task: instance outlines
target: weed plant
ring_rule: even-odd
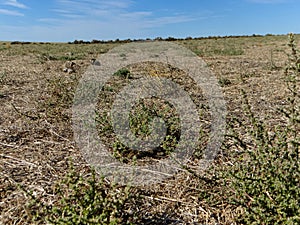
[[[233,165],[228,172],[225,172],[227,176],[227,183],[233,191],[233,195],[230,198],[231,204],[241,207],[243,212],[237,219],[239,223],[246,224],[300,224],[300,173],[299,158],[300,134],[299,87],[300,57],[296,47],[295,38],[293,34],[289,34],[289,45],[291,53],[284,72],[288,92],[287,103],[287,107],[279,109],[280,113],[284,116],[286,123],[272,128],[268,128],[265,122],[258,119],[252,111],[246,92],[242,91],[244,111],[248,121],[242,121],[235,119],[231,124],[231,136],[240,150],[236,156]],[[246,132],[242,135],[233,129],[237,126],[242,127]],[[247,141],[245,137],[251,137]]]
[[[106,225],[131,224],[130,218],[133,218],[131,214],[127,213],[126,206],[132,196],[130,193],[130,187],[117,187],[116,185],[106,183],[103,178],[97,178],[94,170],[90,176],[83,176],[71,168],[68,174],[61,182],[56,184],[54,192],[55,199],[51,202],[43,202],[42,199],[35,196],[30,192],[25,191],[31,200],[27,206],[27,215],[30,221],[37,224],[41,224],[78,225]]]

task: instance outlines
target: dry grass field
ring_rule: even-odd
[[[113,48],[119,43],[80,44],[46,43],[15,44],[0,42],[0,218],[0,224],[50,224],[51,220],[53,224],[212,224],[255,224],[270,224],[276,219],[281,224],[300,224],[299,207],[294,206],[289,212],[278,217],[275,211],[253,211],[253,218],[248,220],[239,218],[251,211],[255,204],[255,193],[247,193],[247,186],[240,191],[235,189],[232,181],[226,175],[226,171],[233,167],[238,160],[246,160],[241,148],[230,135],[226,136],[221,151],[206,174],[200,176],[188,170],[179,173],[162,183],[149,186],[133,187],[125,187],[111,184],[108,179],[93,178],[91,168],[85,161],[73,138],[71,118],[71,110],[74,92],[80,78],[91,63],[91,60]],[[247,145],[244,149],[257,149],[256,145],[252,143],[251,130],[256,128],[253,124],[254,120],[249,122],[247,103],[255,117],[264,122],[264,128],[270,137],[276,134],[275,127],[280,126],[284,127],[287,123],[287,118],[278,110],[288,106],[289,91],[286,84],[285,70],[291,49],[288,45],[288,35],[274,36],[180,40],[175,42],[192,50],[205,61],[218,80],[226,99],[227,109],[228,134],[233,130]],[[99,180],[95,192],[105,192],[101,204],[89,200],[88,206],[99,204],[104,207],[93,212],[105,215],[97,222],[93,223],[78,219],[82,217],[91,218],[95,217],[83,204],[72,212],[73,220],[62,209],[67,204],[76,205],[78,200]],[[149,72],[152,64],[145,66],[129,66],[129,71],[133,74]],[[198,146],[201,151],[205,146],[205,135],[209,130],[209,116],[204,118],[203,141]],[[293,174],[296,183],[294,187],[299,189],[299,167],[295,166],[293,171],[286,170],[288,174]],[[113,153],[120,158],[130,158],[131,151],[115,150],[112,144]],[[277,192],[272,193],[267,189],[264,198],[275,204]],[[299,204],[299,191],[295,190],[287,198],[293,199],[295,205]],[[112,139],[108,128],[101,134],[109,146]],[[80,184],[73,186],[77,181],[63,181],[73,171],[72,178],[81,177]],[[243,204],[237,204],[232,199],[247,195]],[[275,215],[273,219],[263,221],[260,214]],[[157,66],[158,76],[170,72]],[[238,126],[232,119],[237,117],[244,125]],[[300,37],[296,35],[296,42],[299,50]],[[65,68],[72,61],[72,71]],[[99,108],[105,108],[104,103],[99,102]],[[295,140],[299,140],[299,135],[296,131]],[[75,189],[74,199],[69,198]],[[182,76],[178,71],[173,77]],[[296,153],[295,160],[298,163],[299,157]],[[192,100],[197,101],[197,92]],[[114,82],[120,84],[118,76]],[[197,163],[196,154],[192,162]],[[294,127],[299,128],[299,120]],[[267,171],[264,178],[269,179]],[[88,211],[88,216],[81,215]],[[299,96],[299,85],[296,90]],[[295,100],[295,104],[299,104],[299,100]],[[69,223],[63,221],[64,216]],[[101,124],[107,125],[107,120]],[[192,86],[185,86],[194,90]],[[297,217],[295,209],[299,212]],[[294,83],[299,83],[299,78]],[[121,198],[122,202],[116,203]]]

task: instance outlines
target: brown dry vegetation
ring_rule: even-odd
[[[0,224],[30,224],[26,205],[30,199],[22,189],[33,191],[33,195],[42,197],[42,201],[49,204],[56,201],[53,192],[54,184],[60,181],[69,170],[68,161],[72,161],[77,172],[87,176],[91,171],[74,142],[71,121],[71,110],[73,94],[79,79],[90,64],[90,60],[112,48],[115,44],[92,44],[86,45],[48,44],[10,45],[0,42],[0,202]],[[240,89],[244,89],[248,94],[249,101],[255,113],[270,126],[277,125],[284,121],[277,108],[286,105],[286,89],[283,76],[283,70],[287,57],[287,36],[266,36],[222,39],[196,40],[186,40],[177,42],[194,51],[205,61],[219,80],[227,102],[228,114],[243,118]],[[234,220],[241,210],[227,203],[225,198],[226,188],[215,185],[211,179],[212,170],[207,176],[208,180],[198,178],[187,172],[183,172],[162,183],[146,187],[136,187],[131,190],[135,193],[139,193],[142,197],[130,202],[127,208],[135,212],[138,218],[133,218],[139,224],[235,224]],[[215,162],[215,167],[230,164],[229,150],[224,147]],[[63,66],[68,59],[75,62],[77,66],[75,72],[70,74],[63,72]],[[204,196],[206,192],[213,193],[209,198]]]

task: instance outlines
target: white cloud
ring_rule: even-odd
[[[174,16],[154,18],[151,13],[137,13],[130,16],[126,14],[120,14],[115,17],[104,20],[98,19],[91,19],[87,18],[83,19],[77,19],[59,18],[61,19],[44,18],[40,19],[41,24],[42,25],[30,28],[30,33],[27,38],[24,36],[17,39],[22,40],[30,40],[30,37],[34,37],[36,40],[49,41],[72,41],[76,39],[89,40],[97,39],[106,40],[119,38],[120,39],[137,39],[145,37],[149,37],[150,33],[153,28],[161,28],[168,25],[181,23],[193,20],[193,18],[185,16]],[[161,36],[158,32],[156,35]]]
[[[185,22],[194,20],[193,16],[185,15],[177,15],[173,14],[165,16],[158,15],[154,12],[150,11],[134,11],[130,10],[130,6],[133,4],[133,0],[56,0],[57,4],[57,8],[52,10],[55,12],[62,18],[60,19],[66,19],[67,23],[67,18],[79,18],[79,14],[82,22],[87,21],[90,23],[93,21],[97,24],[97,21],[105,21],[104,24],[116,27],[120,27],[119,23],[120,24],[127,24],[127,29],[129,24],[132,26],[134,25],[140,28],[146,28],[165,25],[169,24]]]
[[[197,20],[201,20],[210,18],[214,15],[205,13],[196,13],[195,15],[179,13],[175,11],[165,11],[158,9],[157,11],[137,10],[133,10],[133,0],[55,0],[55,6],[48,10],[52,11],[52,15],[45,15],[45,17],[36,18],[36,24],[28,25],[24,31],[24,26],[7,27],[2,29],[9,30],[4,37],[8,39],[31,41],[72,41],[76,39],[90,40],[95,39],[101,39],[105,40],[118,38],[121,39],[135,39],[152,36],[161,36],[168,35],[168,26],[172,24],[178,24],[178,28],[184,26],[183,23]],[[153,32],[157,27],[160,31]]]
[[[53,18],[39,18],[37,21],[45,23],[57,23],[61,21],[61,20]]]
[[[182,15],[180,16],[168,16],[160,17],[152,19],[146,20],[144,22],[144,26],[147,27],[157,27],[172,24],[182,23],[196,20],[197,19],[189,16]]]
[[[2,4],[7,5],[14,7],[24,9],[28,8],[27,6],[22,3],[21,3],[16,0],[8,0]]]
[[[122,13],[118,16],[120,16],[124,18],[132,18],[134,19],[140,17],[148,17],[153,15],[153,12],[147,11],[138,11],[136,12],[130,12]]]
[[[126,9],[132,4],[132,0],[56,0],[59,7],[63,10],[67,9],[70,11],[81,12],[79,13],[89,14],[91,10],[96,10],[117,11]]]
[[[1,9],[0,10],[0,14],[4,15],[15,16],[23,16],[25,15],[21,13],[13,10]]]

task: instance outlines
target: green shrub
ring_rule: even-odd
[[[245,52],[241,49],[233,47],[227,46],[229,47],[226,47],[222,49],[215,49],[212,51],[214,55],[218,55],[233,56],[243,55],[244,53]]]
[[[218,82],[221,87],[224,87],[231,84],[231,81],[227,78],[222,77],[220,78],[219,78]]]
[[[280,110],[287,122],[274,128],[267,127],[265,123],[257,118],[252,111],[246,93],[242,91],[244,101],[245,111],[248,121],[240,121],[236,119],[231,125],[232,127],[237,125],[244,128],[245,134],[238,134],[233,127],[231,137],[236,141],[236,144],[241,151],[227,174],[227,184],[230,184],[234,193],[230,198],[233,203],[243,209],[244,213],[239,216],[238,221],[244,224],[300,224],[300,175],[299,156],[300,137],[299,84],[299,66],[300,58],[297,51],[294,37],[291,33],[289,44],[292,52],[285,70],[286,83],[289,94],[287,98],[288,106]],[[249,137],[246,142],[245,137]]]
[[[131,74],[129,70],[127,68],[123,68],[114,73],[114,76],[118,76],[122,78],[130,79],[131,78]]]
[[[73,224],[82,225],[103,224],[108,225],[127,224],[131,224],[129,221],[129,215],[125,209],[125,207],[131,196],[129,187],[125,187],[118,188],[114,185],[105,183],[104,179],[97,179],[94,170],[91,176],[88,177],[80,175],[73,170],[71,170],[65,179],[61,183],[57,185],[54,192],[55,200],[50,203],[46,203],[41,199],[35,197],[30,193],[28,193],[32,200],[28,207],[28,217],[32,219],[36,223],[58,224],[62,225]]]

